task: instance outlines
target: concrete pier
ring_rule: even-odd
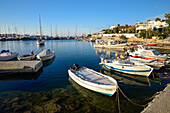
[[[43,65],[42,62],[43,61],[1,61],[0,64],[0,74],[3,73],[22,73],[26,72],[27,73],[32,72],[36,72],[41,69]]]
[[[151,103],[149,103],[149,105],[140,113],[170,113],[170,84],[168,84],[166,88],[162,91],[161,91],[159,95],[158,95],[153,99]]]

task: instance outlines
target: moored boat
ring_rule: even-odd
[[[10,52],[9,50],[5,51],[7,50],[2,50],[0,54],[0,61],[4,61],[13,59],[17,57],[18,55],[18,53],[14,52]]]
[[[37,54],[26,54],[17,58],[19,59],[17,60],[31,60],[35,59],[36,55]]]
[[[37,45],[44,45],[44,40],[40,40],[42,39],[38,40],[37,41]]]
[[[112,48],[117,49],[124,49],[124,48],[127,44],[128,43],[119,42],[121,41],[107,40],[96,40],[96,45],[95,43],[93,47],[96,48],[111,48],[114,49]]]
[[[125,60],[117,59],[119,60],[114,60],[108,63],[107,63],[106,59],[105,62],[101,63],[102,64],[108,68],[116,71],[129,74],[134,75],[144,76],[148,77],[151,73],[153,71],[153,67],[152,69],[151,67],[144,64],[134,63],[129,60]]]
[[[167,61],[168,64],[170,60],[170,57],[165,54],[161,54],[157,51],[152,49],[146,49],[148,48],[145,49],[143,45],[137,45],[133,47],[131,51],[128,51],[130,57],[134,59],[142,60],[148,62],[153,61],[151,60],[163,61]]]
[[[151,46],[157,46],[159,44],[157,43],[153,43],[151,42],[146,45]]]
[[[85,67],[77,68],[79,67],[75,65],[75,68],[69,69],[68,72],[70,77],[77,83],[83,87],[84,87],[90,90],[103,94],[111,96],[113,95],[118,87],[117,85],[117,81],[113,78],[103,74],[95,71],[91,69]]]
[[[55,55],[54,51],[52,52],[51,53],[50,49],[46,50],[44,50],[40,53],[37,55],[37,59],[44,60],[52,59]]]

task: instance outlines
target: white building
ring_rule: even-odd
[[[136,31],[139,32],[141,30],[148,30],[149,29],[154,30],[155,27],[155,29],[164,28],[168,26],[168,24],[164,21],[149,21],[145,24],[139,23],[136,24]]]
[[[118,27],[116,26],[112,26],[108,29],[112,29]]]

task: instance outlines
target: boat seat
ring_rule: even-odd
[[[101,78],[98,78],[90,80],[90,82],[98,80],[101,80]]]

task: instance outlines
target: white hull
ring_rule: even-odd
[[[27,60],[27,61],[35,59],[36,55],[35,53],[33,56],[22,57],[18,57],[18,60]]]
[[[97,48],[112,48],[123,49],[125,45],[126,47],[126,44],[121,44],[109,45],[104,45],[96,44],[92,47]]]
[[[86,68],[87,69],[93,73],[99,74],[97,75],[100,76],[106,79],[106,78],[114,84],[110,85],[107,85],[103,84],[95,83],[95,80],[91,79],[93,80],[84,79],[78,76],[73,72],[72,71],[71,69],[69,70],[68,71],[70,77],[77,83],[83,87],[84,87],[93,91],[107,95],[112,96],[115,92],[117,88],[117,84],[116,80],[111,77],[104,75],[93,70]]]
[[[38,40],[37,43],[37,45],[44,45],[44,40],[40,40],[42,41]]]
[[[133,58],[130,57],[130,61],[135,62],[133,63],[144,64],[150,66],[156,70],[159,70],[161,67],[166,66],[164,62],[160,61],[162,62],[156,61],[151,61],[153,60],[149,61],[144,60],[140,59],[142,60]]]
[[[4,61],[13,59],[17,57],[18,55],[18,53],[14,52],[14,53],[7,55],[2,56],[4,55],[0,55],[0,61]]]
[[[37,55],[37,59],[39,59],[43,61],[46,60],[52,59],[55,55],[54,50],[53,53],[48,55],[43,56]]]
[[[123,65],[119,64],[113,63],[104,63],[105,66],[110,69],[121,72],[134,75],[146,76],[147,77],[150,75],[153,70],[154,69],[149,66],[143,65],[141,65],[143,64],[139,65],[134,64],[136,65],[129,65],[123,64],[125,65],[121,64]]]

